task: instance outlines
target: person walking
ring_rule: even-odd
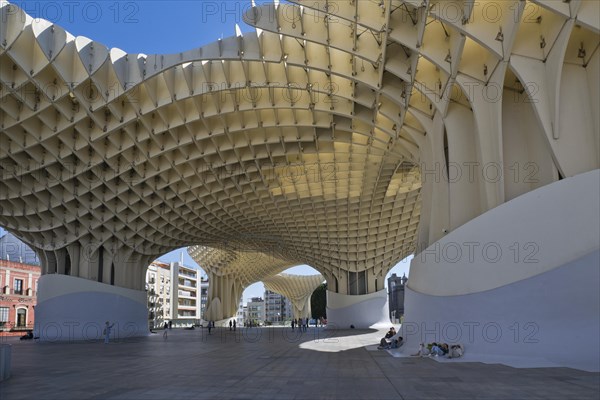
[[[231,332],[232,328],[232,320],[230,320],[229,323],[229,329]]]
[[[212,320],[208,322],[208,331],[209,335],[211,334],[211,330],[213,325],[213,321]]]
[[[109,321],[106,321],[104,331],[104,342],[105,344],[109,344],[110,336],[111,331],[114,325],[114,323],[111,325]]]
[[[291,324],[291,329],[294,330],[295,324],[295,319],[292,319]]]
[[[237,324],[235,318],[233,321],[233,331],[236,331],[236,326]]]

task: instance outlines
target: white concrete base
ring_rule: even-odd
[[[596,170],[559,181],[527,193],[489,211],[461,226],[415,256],[412,262],[405,298],[405,315],[401,333],[405,340],[403,352],[415,353],[420,342],[462,342],[470,359],[474,355],[483,362],[487,359],[523,360],[529,366],[561,366],[593,371],[600,371],[600,198],[600,170]]]
[[[0,382],[6,380],[10,378],[11,370],[11,345],[7,344],[0,344]]]
[[[517,367],[523,366],[530,367],[562,366],[590,371],[600,371],[600,309],[600,293],[598,289],[600,280],[600,252],[596,251],[567,265],[525,280],[488,291],[456,296],[435,296],[419,293],[406,287],[405,300],[406,315],[399,334],[406,340],[401,353],[408,354],[415,353],[420,343],[436,342],[461,343],[465,345],[465,361],[498,362]]]
[[[34,331],[34,336],[39,336],[42,341],[98,340],[104,337],[103,332],[106,320],[113,324],[110,340],[149,335],[148,324],[147,299],[146,292],[123,288],[74,277],[56,274],[42,276],[39,281],[38,303],[36,307],[36,317]]]
[[[376,328],[374,329],[389,328],[391,323],[388,314],[389,312],[387,291],[384,289],[377,292],[365,295],[345,295],[327,291],[327,329],[349,329],[352,325],[357,329]]]

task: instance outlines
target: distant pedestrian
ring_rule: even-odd
[[[105,344],[109,344],[110,334],[112,329],[114,325],[114,323],[111,325],[109,321],[106,321],[104,331],[104,342]]]
[[[169,321],[169,330],[173,329],[172,328],[172,321],[173,320]]]
[[[237,324],[235,318],[233,321],[233,330],[236,331],[236,326]]]
[[[291,324],[291,329],[294,330],[295,325],[295,321],[296,320],[292,319]]]
[[[211,330],[213,325],[213,321],[212,320],[208,322],[208,331],[209,335],[211,334]]]
[[[233,324],[231,319],[229,322],[229,328],[230,332],[232,330],[232,326]]]

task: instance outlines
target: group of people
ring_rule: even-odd
[[[411,354],[411,356],[426,356],[454,358],[462,357],[464,353],[464,346],[461,344],[452,344],[432,342],[426,345],[424,343],[420,343],[419,349],[416,354]],[[392,349],[401,347],[403,344],[403,337],[398,335],[394,327],[391,327],[384,337],[380,341],[378,349]]]
[[[297,326],[300,331],[306,331],[309,326],[309,319],[298,318],[296,319],[292,319],[291,323],[291,327],[293,331],[294,330],[296,326]]]
[[[412,354],[412,356],[432,356],[436,357],[441,356],[445,356],[449,358],[457,358],[461,357],[464,353],[464,346],[461,344],[455,344],[449,345],[446,343],[441,343],[433,342],[426,345],[423,343],[420,344],[419,349],[416,354]]]
[[[229,330],[231,331],[233,331],[231,330],[236,331],[237,323],[235,319],[229,321]]]
[[[379,343],[378,349],[382,350],[385,349],[393,349],[401,347],[403,344],[403,336],[397,336],[397,333],[394,327],[391,327],[384,337],[380,341],[380,345]]]

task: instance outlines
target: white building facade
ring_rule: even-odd
[[[202,307],[206,305],[206,296],[208,289],[208,280],[200,274],[198,270],[184,265],[179,261],[167,263],[156,260],[150,264],[146,273],[146,285],[148,296],[149,324],[150,328],[158,328],[163,327],[165,322],[170,322],[176,327],[185,327],[200,323],[202,312]]]
[[[165,322],[169,321],[172,317],[171,296],[172,292],[170,264],[155,260],[150,264],[146,273],[146,288],[148,296],[149,326],[151,329],[163,327]]]

